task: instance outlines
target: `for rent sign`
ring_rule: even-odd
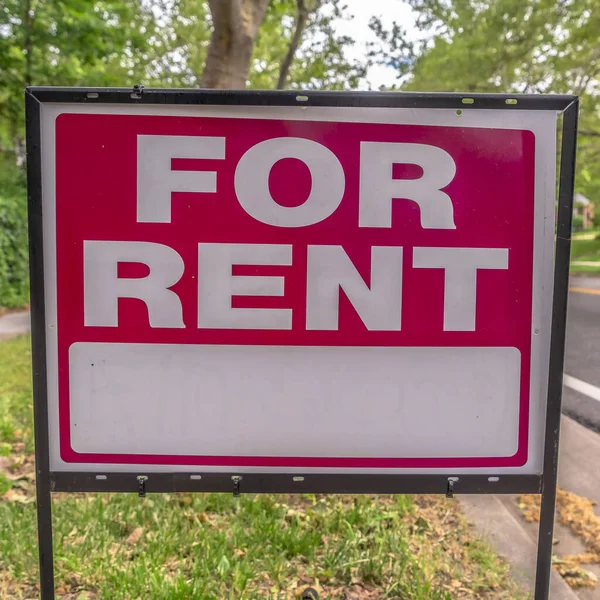
[[[555,169],[555,114],[541,111],[422,109],[403,108],[83,105],[47,104],[42,109],[42,163],[50,460],[54,471],[237,471],[388,473],[541,473],[550,327]]]

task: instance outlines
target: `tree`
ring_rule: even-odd
[[[289,75],[290,68],[299,46],[310,15],[314,11],[318,9],[321,3],[319,0],[313,0],[313,3],[308,0],[297,0],[297,12],[293,34],[291,39],[284,59],[280,68],[277,85],[277,89],[284,89]]]
[[[369,62],[367,57],[361,60],[349,60],[346,53],[355,43],[353,39],[338,33],[338,24],[342,21],[349,20],[353,18],[343,0],[327,0],[320,2],[312,0],[311,8],[304,30],[302,40],[295,53],[283,86],[300,89],[349,90],[357,88],[364,80]],[[282,80],[282,72],[286,65],[281,63],[281,57],[288,53],[296,27],[290,24],[288,19],[283,19],[276,31],[280,41],[270,38],[268,46],[265,40],[259,39],[257,50],[268,51],[278,76],[272,82]],[[250,81],[253,86],[260,87],[256,79]],[[263,28],[258,36],[268,31]],[[275,86],[270,82],[269,87]]]
[[[250,87],[263,89],[288,87],[296,89],[357,89],[366,74],[367,61],[348,61],[346,50],[355,43],[352,39],[337,32],[337,25],[342,21],[352,18],[342,0],[305,0],[305,7],[309,9],[306,20],[299,24],[297,0],[271,0],[256,43],[249,80]],[[296,37],[302,38],[296,46]],[[303,35],[298,36],[299,29]]]
[[[398,70],[398,84],[404,90],[515,93],[567,93],[580,95],[581,104],[577,188],[588,197],[600,204],[600,39],[600,16],[597,0],[419,0],[408,0],[417,15],[417,25],[427,38],[420,51],[406,52],[408,45],[401,29],[386,30],[376,23],[372,26],[388,52],[382,60],[409,66]]]
[[[0,13],[0,147],[6,152],[21,151],[24,131],[23,106],[23,89],[29,85],[110,85],[138,82],[143,78],[150,58],[149,40],[155,28],[155,20],[152,11],[143,0],[4,0]]]
[[[200,85],[205,88],[244,88],[247,81],[250,63],[258,30],[266,11],[268,0],[208,0],[212,19],[213,29],[205,65]]]
[[[24,155],[24,121],[22,91],[28,85],[130,86],[138,83],[176,87],[210,86],[272,88],[280,81],[291,87],[344,89],[356,87],[364,75],[366,65],[345,59],[345,50],[353,41],[337,34],[335,24],[348,16],[341,0],[280,0],[118,0],[4,0],[0,9],[0,163],[7,164],[22,160]],[[298,14],[298,6],[304,6],[308,12]]]
[[[342,89],[356,87],[365,71],[363,63],[346,61],[345,50],[353,41],[336,33],[336,22],[348,16],[340,0],[231,0],[0,0],[0,214],[0,302],[18,305],[27,301],[27,249],[24,218],[26,211],[25,176],[22,167],[25,158],[23,89],[28,85],[131,86],[138,84],[172,87],[240,87],[274,88],[278,83],[292,87]]]
[[[297,0],[270,0],[255,40],[247,77],[247,86],[258,89],[274,89],[280,81],[285,81],[285,87],[312,89],[355,89],[365,75],[366,63],[359,61],[349,61],[346,57],[346,50],[353,42],[350,38],[337,34],[336,24],[342,20],[350,18],[341,0],[326,0],[318,2],[310,0],[308,17],[300,29],[302,35],[298,36]],[[166,51],[156,64],[154,70],[162,85],[176,87],[181,86],[194,87],[203,84],[203,74],[211,39],[212,25],[207,0],[181,0],[164,11],[167,23],[162,30],[162,38]],[[296,45],[294,38],[300,37]]]

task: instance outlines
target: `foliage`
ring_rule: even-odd
[[[355,42],[347,36],[341,36],[336,33],[336,21],[352,19],[342,0],[330,0],[322,3],[319,9],[311,13],[304,34],[304,40],[300,47],[290,70],[289,87],[299,89],[349,90],[358,88],[366,74],[367,61],[349,61],[346,57],[346,52]],[[292,35],[293,28],[289,18],[285,18],[290,4],[296,5],[289,0],[277,0],[270,3],[273,18],[277,19],[275,9],[286,10],[274,25],[272,30],[268,29],[269,22],[265,21],[257,42],[254,65],[250,85],[256,88],[271,88],[277,80],[273,65],[277,65],[277,74],[286,49]]]
[[[366,64],[347,61],[344,50],[354,42],[349,37],[336,35],[335,24],[337,20],[350,18],[341,0],[328,0],[316,11],[311,14],[300,46],[290,71],[289,87],[312,89],[355,89],[366,73]],[[202,76],[211,34],[211,24],[206,0],[180,0],[165,11],[164,45],[168,50],[158,63],[160,67],[157,72],[163,85],[193,87],[197,86]],[[269,4],[256,41],[249,76],[249,86],[258,89],[272,89],[276,87],[280,69],[291,39],[296,11],[296,0],[271,0]]]
[[[137,83],[144,78],[147,64],[151,59],[149,49],[155,25],[154,13],[144,0],[3,0],[0,18],[0,139],[5,147],[22,144],[24,122],[23,115],[23,89],[28,85],[121,85]]]
[[[0,306],[15,307],[21,306],[27,303],[29,299],[27,228],[26,198],[24,190],[23,174],[22,170],[15,167],[10,159],[3,158],[0,154]]]
[[[574,215],[573,217],[572,224],[572,230],[576,232],[578,231],[582,231],[584,226],[584,220],[582,216],[578,215]]]
[[[56,496],[53,502],[57,588],[59,597],[116,600],[147,598],[168,600],[221,599],[262,600],[292,598],[309,585],[320,590],[321,597],[336,600],[352,597],[423,600],[515,600],[524,597],[507,576],[507,566],[476,537],[459,512],[458,504],[443,497],[367,496],[260,495],[235,498],[226,494],[151,494],[141,500],[132,494],[89,494]],[[0,448],[6,445],[10,449],[5,478],[0,484],[0,598],[36,598],[37,558],[33,478],[30,349],[27,337],[0,343]]]
[[[408,42],[404,31],[397,25],[390,30],[375,21],[372,26],[384,49],[381,61],[397,66],[398,84],[404,90],[516,93],[571,93],[581,96],[581,116],[578,155],[577,189],[600,207],[600,13],[597,0],[572,0],[568,2],[552,0],[407,0],[417,14],[417,25],[423,36],[423,43]]]
[[[24,181],[8,190],[4,182],[25,160],[23,90],[28,85],[130,86],[137,83],[169,87],[194,87],[198,85],[204,68],[212,27],[207,0],[4,0],[0,5],[0,305],[13,306],[27,301]],[[365,73],[365,65],[345,59],[345,50],[353,41],[336,33],[335,22],[348,17],[341,0],[325,0],[311,13],[288,78],[290,88],[347,89],[357,87]],[[296,0],[271,0],[254,49],[249,84],[255,88],[274,88],[292,36],[296,7]]]
[[[403,81],[412,70],[419,51],[418,47],[423,45],[409,39],[406,29],[396,22],[392,23],[391,28],[387,29],[384,25],[381,17],[373,16],[369,23],[369,27],[375,35],[378,41],[370,43],[368,53],[369,59],[376,63],[396,70],[396,81]],[[397,89],[397,85],[390,85],[383,89],[393,90]]]

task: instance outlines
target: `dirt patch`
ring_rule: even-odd
[[[22,454],[11,457],[0,457],[0,474],[6,479],[8,483],[6,491],[0,495],[0,501],[15,502],[26,504],[34,502],[35,498],[35,457],[32,455],[26,455]]]

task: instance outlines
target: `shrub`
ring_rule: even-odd
[[[18,307],[27,304],[29,300],[28,251],[27,222],[26,193],[16,193],[13,189],[11,195],[4,196],[0,188],[0,306],[9,307]]]
[[[572,224],[572,230],[576,232],[578,231],[582,231],[583,229],[583,223],[584,225],[583,217],[578,215],[574,215],[573,217]]]

